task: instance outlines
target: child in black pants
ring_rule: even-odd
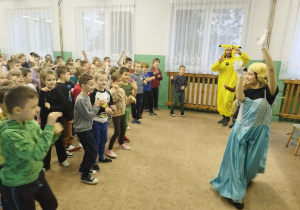
[[[83,147],[85,153],[79,170],[79,174],[81,174],[81,181],[88,184],[98,184],[98,179],[91,176],[90,174],[94,174],[97,172],[91,169],[96,160],[97,156],[96,143],[94,139],[93,132],[92,133],[93,116],[97,114],[101,106],[102,106],[106,103],[102,100],[96,100],[93,107],[92,107],[88,93],[93,92],[95,85],[94,87],[95,82],[93,76],[86,74],[84,74],[79,77],[78,81],[81,88],[81,93],[77,96],[74,108],[74,128],[81,143]]]

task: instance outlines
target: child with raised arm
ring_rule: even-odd
[[[98,179],[91,176],[90,174],[95,174],[96,172],[95,170],[91,170],[96,160],[97,156],[96,144],[92,130],[93,121],[93,117],[99,112],[100,108],[104,103],[101,102],[101,100],[96,100],[93,107],[88,94],[92,92],[95,88],[95,83],[94,78],[88,74],[84,74],[79,77],[78,81],[81,88],[81,93],[77,97],[74,108],[74,128],[77,135],[82,145],[84,150],[84,154],[82,162],[79,169],[79,174],[81,174],[81,181],[88,184],[98,184]]]
[[[119,147],[120,149],[129,150],[130,148],[129,146],[125,145],[124,140],[124,139],[126,128],[125,118],[126,104],[129,104],[130,102],[135,103],[136,101],[134,97],[132,96],[126,97],[124,89],[120,88],[122,84],[121,75],[117,72],[116,72],[111,75],[111,82],[112,88],[110,92],[112,96],[114,103],[115,107],[115,111],[113,113],[112,117],[114,125],[114,133],[110,140],[108,150],[106,153],[107,156],[113,158],[117,157],[113,150],[113,146],[117,138],[120,137],[119,143]]]
[[[187,86],[187,78],[184,76],[185,72],[185,66],[183,65],[182,64],[179,68],[179,75],[174,76],[176,77],[170,76],[171,82],[173,85],[174,83],[174,102],[171,108],[171,109],[170,113],[172,117],[175,117],[174,110],[177,106],[179,100],[180,104],[181,116],[184,117],[185,117],[184,112],[184,91]]]
[[[131,105],[132,117],[133,118],[132,123],[136,123],[141,124],[141,120],[140,122],[141,116],[141,112],[143,100],[143,84],[145,85],[148,83],[144,80],[146,79],[144,74],[142,73],[141,72],[141,64],[139,61],[135,61],[134,66],[135,72],[130,75],[130,79],[133,79],[137,84],[136,105],[135,103],[132,103]]]
[[[107,81],[107,74],[103,71],[99,71],[95,73],[94,79],[97,85],[97,87],[90,95],[91,104],[94,105],[95,101],[100,100],[104,101],[105,102],[100,108],[97,114],[93,116],[93,124],[92,129],[96,143],[96,147],[98,155],[98,160],[103,163],[112,162],[112,160],[104,157],[105,145],[107,141],[107,126],[108,114],[112,114],[113,110],[115,109],[113,104],[113,100],[110,94],[106,89]],[[93,166],[93,170],[100,171],[100,169],[98,165],[96,160]]]
[[[4,99],[4,103],[9,114],[9,117],[3,120],[0,125],[1,154],[4,157],[3,168],[0,173],[1,178],[0,191],[6,198],[13,209],[28,210],[35,210],[35,199],[39,202],[42,208],[52,210],[57,209],[58,203],[45,178],[43,167],[43,160],[52,144],[55,142],[59,134],[62,130],[62,126],[56,122],[58,117],[63,115],[59,112],[53,112],[48,115],[46,126],[42,131],[37,123],[33,120],[39,110],[38,105],[39,98],[37,92],[31,88],[26,86],[16,86],[9,89],[5,95]]]
[[[153,74],[155,77],[155,79],[151,81],[151,88],[153,95],[154,106],[155,110],[159,110],[158,105],[158,91],[160,84],[160,82],[163,78],[161,71],[158,67],[159,67],[160,63],[160,62],[159,58],[155,58],[152,63],[152,67],[150,71],[154,73]]]

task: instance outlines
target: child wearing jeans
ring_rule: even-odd
[[[88,95],[91,92],[93,92],[95,83],[94,79],[91,75],[87,74],[82,74],[78,79],[79,84],[81,88],[81,93],[77,96],[74,108],[74,128],[80,141],[82,145],[84,150],[84,154],[82,162],[80,166],[79,173],[81,176],[81,181],[88,184],[98,184],[98,179],[91,176],[90,174],[94,174],[97,172],[91,169],[97,157],[96,142],[95,144],[94,136],[92,130],[93,118],[99,111],[101,105],[102,107],[101,101],[97,99],[95,102],[93,108]]]
[[[136,99],[132,96],[126,97],[124,89],[120,88],[122,84],[121,75],[116,72],[111,75],[111,82],[112,88],[110,92],[114,101],[115,109],[112,116],[114,127],[114,133],[110,140],[108,150],[106,153],[107,156],[113,158],[117,157],[113,150],[113,146],[117,138],[120,137],[119,143],[119,147],[120,149],[129,150],[130,148],[131,147],[125,145],[124,141],[124,137],[126,129],[125,117],[126,105],[130,103],[130,102],[135,103]]]
[[[178,102],[179,99],[180,104],[181,116],[184,117],[185,117],[184,112],[184,91],[187,86],[187,79],[184,75],[185,73],[185,69],[186,69],[184,65],[181,65],[179,68],[179,75],[174,76],[176,77],[170,76],[171,82],[173,85],[174,83],[174,102],[172,107],[170,113],[172,117],[175,117],[174,110],[177,106]]]
[[[136,100],[136,104],[134,103],[131,104],[132,118],[133,118],[132,123],[136,123],[141,124],[141,121],[138,119],[141,119],[141,112],[143,100],[143,84],[147,86],[147,82],[144,80],[146,79],[143,73],[141,73],[141,64],[139,61],[135,61],[134,66],[135,72],[130,75],[130,79],[134,79],[134,80],[137,84],[137,91]]]
[[[3,120],[0,125],[1,153],[4,157],[3,168],[0,173],[1,178],[0,187],[1,194],[4,195],[13,209],[28,210],[35,210],[35,199],[39,202],[42,208],[52,210],[57,209],[58,203],[45,178],[43,167],[43,160],[51,146],[55,142],[63,128],[59,123],[56,123],[58,117],[62,116],[62,112],[52,112],[48,115],[47,122],[43,131],[39,128],[39,125],[33,120],[39,110],[38,105],[39,97],[36,91],[29,87],[25,86],[16,86],[9,89],[5,95],[4,99],[4,103],[9,114],[9,117]]]
[[[94,79],[97,85],[97,87],[90,95],[91,104],[94,105],[95,101],[100,100],[101,100],[105,103],[100,108],[97,114],[98,115],[93,116],[93,124],[92,129],[96,143],[96,147],[98,155],[98,158],[99,162],[105,163],[112,162],[112,160],[104,157],[105,145],[107,141],[107,136],[108,114],[112,114],[113,110],[115,109],[113,105],[113,100],[110,94],[106,89],[107,81],[108,77],[106,73],[103,71],[99,71],[94,75]],[[93,166],[93,170],[97,171],[101,171],[98,165],[96,160]]]

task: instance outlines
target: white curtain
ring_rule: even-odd
[[[24,53],[27,57],[31,51],[43,56],[47,54],[53,55],[52,21],[53,13],[52,15],[53,7],[53,0],[6,0],[4,1],[0,1],[0,22],[1,32],[0,39],[2,40],[1,47],[1,53],[7,54],[8,58],[12,55],[19,53]]]
[[[111,61],[111,65],[116,65],[116,61],[122,51],[125,51],[125,55],[133,58],[133,40],[134,0],[84,0],[86,1],[78,0],[65,0],[62,4],[62,11],[69,11],[62,19],[65,30],[68,26],[71,33],[68,39],[73,39],[74,46],[71,46],[73,59],[82,58],[83,60],[82,51],[84,49],[90,62],[92,62],[93,57],[95,56],[99,57],[102,62],[104,57],[110,57]]]
[[[287,1],[286,3],[289,9],[289,15],[286,22],[284,30],[285,34],[284,40],[282,44],[282,61],[280,70],[279,79],[287,79],[300,80],[300,64],[299,60],[300,56],[300,1]]]
[[[185,65],[188,73],[209,74],[213,74],[209,67],[222,55],[224,49],[219,47],[220,44],[233,44],[241,46],[243,51],[247,51],[246,47],[249,21],[251,18],[251,12],[252,0],[176,0],[169,0],[170,8],[169,24],[168,47],[166,62],[166,71],[177,72],[180,65]]]

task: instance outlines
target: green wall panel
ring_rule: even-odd
[[[165,71],[165,58],[167,58],[163,55],[148,55],[136,54],[135,53],[134,58],[135,61],[146,62],[149,64],[150,68],[152,67],[152,62],[154,58],[158,58],[160,59],[160,63],[159,68],[161,70],[163,78],[161,81],[159,88],[158,105],[161,108],[166,108],[168,107],[164,104],[168,101],[168,77]]]
[[[66,61],[68,57],[69,58],[72,58],[72,52],[64,51],[63,52],[63,60]],[[54,54],[54,58],[53,58],[55,61],[57,56],[61,56],[61,51],[54,51],[53,54]]]

